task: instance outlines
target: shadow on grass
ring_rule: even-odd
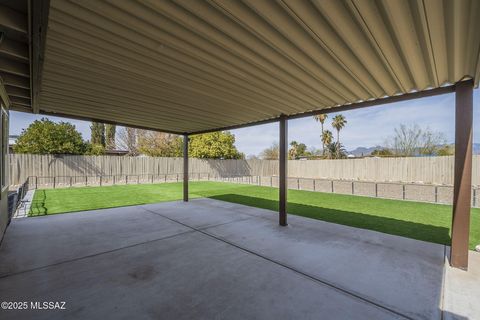
[[[46,215],[48,214],[48,210],[46,206],[45,207],[46,198],[47,198],[45,190],[38,190],[35,192],[35,196],[32,201],[30,209],[28,216],[39,216]]]
[[[360,228],[372,230],[394,235],[441,244],[449,245],[451,240],[449,233],[449,228],[423,224],[415,222],[383,217],[367,214],[360,212],[353,212],[302,204],[293,202],[288,202],[288,213],[296,215],[339,224]],[[235,194],[210,195],[208,198],[255,207],[277,211],[278,209],[278,201]]]

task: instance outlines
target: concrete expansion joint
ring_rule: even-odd
[[[267,261],[287,269],[315,282],[320,285],[327,286],[341,293],[356,299],[380,309],[381,309],[406,319],[414,320],[415,319],[395,310],[385,306],[377,302],[341,287],[307,273],[299,270],[293,267],[262,255],[256,252],[219,237],[206,231],[206,229],[212,228],[215,226],[210,226],[203,228],[197,228],[184,223],[141,206],[143,210],[156,214],[164,218],[200,233],[213,239],[224,243]],[[224,223],[223,225],[240,221],[240,220]]]
[[[0,275],[0,279],[19,275],[27,273],[45,269],[51,267],[57,266],[74,262],[102,255],[127,249],[146,244],[155,242],[169,239],[194,232],[192,229],[187,231],[181,232],[176,234],[151,240],[138,243],[122,247],[96,253],[80,257],[74,259],[70,259],[34,268],[2,275]]]

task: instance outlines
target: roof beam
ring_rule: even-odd
[[[1,41],[0,42],[0,55],[6,56],[6,57],[15,59],[20,60],[24,62],[29,62],[29,54],[28,47],[26,44],[6,38]]]
[[[51,116],[68,118],[78,120],[94,122],[100,122],[100,123],[116,125],[144,130],[145,130],[168,133],[173,134],[179,135],[183,135],[185,133],[175,131],[158,129],[147,127],[133,125],[119,122],[111,121],[103,119],[87,117],[70,115],[71,114],[66,114],[54,112],[51,112],[40,110],[39,113],[40,114]]]
[[[0,6],[0,27],[3,29],[12,30],[23,34],[27,34],[28,32],[27,16],[20,13],[5,6]]]
[[[6,73],[1,73],[0,71],[0,76],[3,80],[5,85],[8,85],[12,87],[17,87],[26,89],[30,90],[30,82],[27,78],[14,75]]]
[[[12,103],[9,108],[11,111],[15,111],[27,113],[31,113],[32,112],[30,106],[26,106],[13,103]]]
[[[27,79],[30,75],[29,65],[16,61],[4,58],[5,57],[0,57],[0,71],[7,73],[13,74],[19,76],[27,77]]]
[[[7,91],[9,96],[14,97],[18,97],[23,98],[30,99],[30,90],[22,88],[6,85],[5,84],[5,88]]]
[[[48,20],[50,5],[50,0],[30,0],[29,3],[31,20],[29,21],[31,32],[30,50],[31,64],[31,86],[32,108],[34,113],[39,113],[39,96],[41,88],[43,64],[44,64],[45,43]]]
[[[4,82],[1,78],[0,80],[0,100],[5,104],[7,108],[9,108],[11,104],[10,100],[4,85]]]
[[[296,119],[322,114],[336,113],[341,112],[368,107],[376,106],[426,97],[434,96],[449,93],[453,93],[455,90],[455,85],[450,85],[452,86],[443,87],[417,92],[383,98],[340,106],[325,109],[315,110],[299,114],[287,115],[287,119]],[[253,126],[276,122],[280,119],[281,116],[273,118],[244,124],[231,126],[188,133],[190,135],[202,134],[212,132],[237,129]],[[471,79],[466,81],[472,81]]]
[[[433,89],[405,94],[372,100],[356,103],[340,106],[319,110],[296,114],[288,117],[290,119],[294,119],[317,115],[320,114],[325,114],[342,112],[351,110],[356,109],[394,103],[404,101],[433,96],[449,93],[455,92],[455,85],[451,85],[446,87],[441,87]]]
[[[21,105],[21,106],[30,107],[31,105],[30,99],[29,98],[25,98],[13,96],[10,96],[10,100],[12,104]]]

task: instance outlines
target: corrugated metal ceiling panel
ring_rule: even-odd
[[[179,0],[174,2],[153,0],[68,1],[51,0],[39,110],[87,118],[101,119],[176,132],[194,132],[276,118],[281,114],[290,115],[443,86],[473,78],[478,87],[480,50],[480,1],[471,0],[375,1],[371,0],[317,1],[216,0],[204,1]]]

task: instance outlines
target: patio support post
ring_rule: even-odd
[[[188,165],[188,141],[189,139],[188,134],[184,134],[183,145],[183,200],[188,203],[188,189],[189,175],[188,170],[189,172]]]
[[[287,225],[287,187],[288,165],[288,121],[285,115],[281,115],[279,123],[279,142],[280,140],[279,147],[279,223],[282,227]]]
[[[455,151],[454,174],[454,192],[453,203],[452,226],[451,253],[450,264],[454,267],[464,269],[468,268],[469,229],[470,221],[471,200],[472,152],[472,132],[473,110],[473,82],[469,81],[457,83],[455,90]]]

